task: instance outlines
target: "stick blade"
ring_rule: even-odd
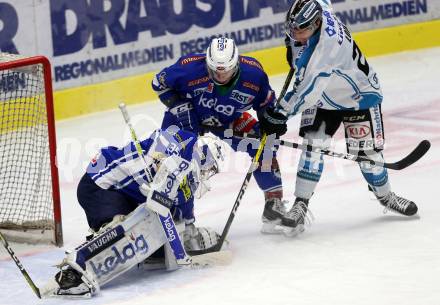
[[[191,250],[187,251],[187,254],[194,256],[201,255],[214,252],[217,252],[221,250],[221,246],[218,242],[217,244],[211,247],[205,249],[199,250]]]
[[[385,167],[390,169],[397,170],[401,170],[411,165],[417,161],[425,155],[430,148],[431,147],[431,143],[427,140],[422,140],[418,145],[411,153],[401,160],[397,162],[393,163],[385,163]]]
[[[224,266],[229,265],[232,261],[232,252],[229,250],[223,250],[221,251],[212,252],[208,253],[194,256],[192,256],[192,268],[201,268],[213,266]]]

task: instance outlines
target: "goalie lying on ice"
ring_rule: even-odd
[[[203,249],[215,245],[218,240],[218,234],[209,228],[198,228],[194,226],[193,202],[195,194],[201,196],[207,180],[218,171],[218,160],[223,159],[222,148],[215,139],[204,137],[197,138],[191,133],[183,131],[157,130],[147,139],[140,142],[143,153],[140,157],[133,142],[122,148],[110,147],[102,148],[97,156],[92,160],[80,182],[77,189],[78,200],[85,212],[88,223],[93,233],[85,242],[67,255],[59,266],[60,270],[55,276],[42,290],[43,296],[90,296],[98,292],[101,286],[138,264],[142,263],[154,254],[163,253],[163,259],[167,269],[177,269],[180,265],[192,265],[192,257],[187,255],[186,251]]]

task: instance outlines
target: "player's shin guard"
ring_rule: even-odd
[[[304,151],[301,155],[297,174],[295,192],[295,196],[301,198],[310,199],[319,181],[323,171],[324,166],[324,162],[323,155],[318,153]]]
[[[391,191],[387,170],[384,168],[376,166],[372,166],[367,163],[360,164],[360,168],[362,173],[381,205],[385,206],[384,213],[390,210],[406,216],[411,216],[417,213],[418,209],[416,204],[412,201],[396,195],[395,193]],[[383,162],[383,157],[381,153],[378,153],[368,157],[374,160]]]
[[[281,174],[278,162],[276,157],[271,158],[273,159],[260,161],[257,169],[253,173],[255,179],[259,187],[263,191],[265,195],[265,199],[272,198],[277,196],[281,196],[278,198],[282,198],[282,183]]]
[[[359,164],[362,174],[376,196],[377,197],[381,197],[385,196],[390,193],[390,185],[387,171],[385,168],[377,166],[371,166],[368,162],[360,163]],[[384,162],[383,158],[382,153],[376,153],[368,156],[372,160],[380,162]]]
[[[295,195],[297,198],[301,198],[309,200],[314,192],[322,174],[324,166],[324,159],[322,153],[303,151],[300,158],[297,174],[295,191]],[[305,133],[303,143],[305,145],[311,145],[323,149],[328,149],[331,141],[331,137],[325,133],[326,125],[324,122],[317,131],[310,131]]]
[[[264,190],[264,194],[265,204],[262,216],[263,228],[262,226],[261,232],[270,234],[279,232],[274,228],[280,223],[285,213],[285,203],[283,200],[283,192],[281,178],[281,174],[277,160],[274,156],[270,161],[260,161],[258,169],[254,172],[254,176],[260,188]]]

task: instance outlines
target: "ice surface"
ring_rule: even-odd
[[[0,250],[0,304],[8,305],[47,304],[186,304],[190,305],[263,304],[324,304],[329,305],[360,304],[440,304],[440,211],[438,182],[440,175],[440,84],[438,74],[440,70],[440,47],[369,59],[381,79],[385,98],[383,106],[386,141],[385,157],[391,162],[401,158],[414,148],[421,139],[429,139],[433,147],[422,160],[402,171],[389,171],[392,187],[395,192],[415,201],[419,207],[419,218],[406,218],[389,213],[383,215],[383,209],[368,191],[357,166],[351,162],[327,157],[323,176],[310,205],[315,218],[313,225],[301,236],[291,239],[280,236],[262,235],[260,231],[263,196],[252,179],[233,223],[228,237],[234,257],[231,265],[200,270],[185,270],[147,273],[134,270],[104,287],[100,295],[88,301],[54,300],[41,301],[36,298],[4,250]],[[76,185],[88,161],[100,145],[123,145],[130,137],[116,106],[115,110],[57,123],[58,153],[60,172],[65,250],[81,243],[88,230],[85,217],[76,200]],[[214,178],[212,191],[196,204],[197,223],[222,230],[250,162],[244,154],[229,154],[224,173]],[[63,257],[63,250],[51,247],[12,244],[37,284],[42,285],[55,272],[52,266]],[[148,103],[128,108],[139,136],[145,136],[158,126],[164,109],[159,103]],[[292,199],[296,167],[299,153],[282,147],[279,158],[283,175],[286,199]],[[289,132],[284,138],[297,142],[298,117],[289,121]],[[285,75],[270,78],[276,92],[281,90]],[[332,149],[344,152],[341,129]]]

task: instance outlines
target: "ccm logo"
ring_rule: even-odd
[[[370,133],[370,127],[366,125],[363,125],[358,124],[354,125],[348,125],[346,128],[347,136],[348,134],[349,138],[359,139],[368,136]]]

